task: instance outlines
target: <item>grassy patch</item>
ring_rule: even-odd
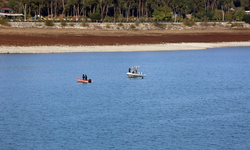
[[[107,23],[106,28],[109,29],[110,27],[109,23],[108,25]]]
[[[4,26],[10,26],[10,25],[7,20],[3,19],[0,19],[0,24]]]
[[[48,26],[54,26],[54,24],[53,20],[45,20],[45,25]]]
[[[134,24],[131,24],[130,27],[130,29],[134,30],[136,27]]]
[[[64,20],[61,20],[61,26],[65,27],[67,24]]]

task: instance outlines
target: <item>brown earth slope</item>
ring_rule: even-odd
[[[66,45],[78,46],[83,45],[83,46],[98,45],[120,45],[143,44],[149,44],[170,43],[174,43],[203,42],[207,43],[216,42],[231,42],[250,41],[250,30],[217,30],[211,31],[212,30],[207,30],[171,31],[161,31],[157,30],[153,31],[105,31],[70,29],[72,30],[62,29],[61,30],[55,29],[22,29],[4,28],[0,28],[0,46],[43,46]]]

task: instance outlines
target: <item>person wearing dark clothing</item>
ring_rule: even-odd
[[[83,81],[85,77],[83,73],[82,77]]]
[[[85,75],[85,80],[87,80],[87,75]]]
[[[129,68],[129,72],[131,72],[131,68]]]

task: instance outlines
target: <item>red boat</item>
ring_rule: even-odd
[[[94,81],[90,79],[88,80],[84,80],[81,78],[77,78],[77,82],[82,83],[92,83]]]

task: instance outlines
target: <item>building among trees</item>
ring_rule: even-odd
[[[32,18],[37,15],[41,15],[47,18],[56,20],[57,19],[66,17],[72,19],[74,17],[80,18],[74,20],[82,20],[94,16],[100,18],[105,21],[122,21],[124,22],[129,21],[133,21],[137,20],[142,22],[155,20],[160,21],[182,21],[186,18],[185,14],[192,14],[192,19],[199,21],[223,21],[242,20],[243,18],[242,16],[245,11],[244,9],[250,7],[250,0],[185,0],[187,1],[179,0],[0,0],[0,7],[5,8],[11,8],[15,13],[19,13],[26,14],[25,18]],[[235,11],[229,11],[232,7]]]
[[[10,8],[1,8],[0,6],[0,13],[4,13],[13,14],[14,12],[15,11]]]
[[[1,8],[0,6],[0,17],[7,17],[5,18],[9,17],[7,18],[19,17],[23,17],[23,14],[14,14],[14,10],[10,8]]]

